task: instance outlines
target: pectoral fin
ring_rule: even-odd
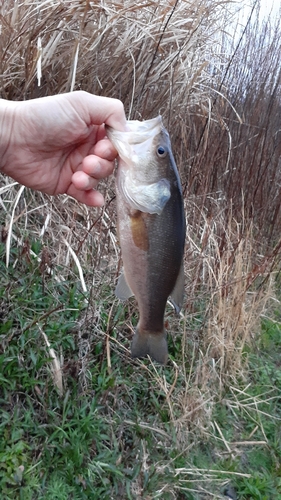
[[[170,299],[174,307],[177,314],[179,314],[183,304],[184,290],[185,281],[184,270],[183,262],[182,262],[179,274],[174,288],[171,294]]]
[[[115,295],[122,301],[124,301],[126,300],[134,295],[129,286],[127,282],[123,271],[119,276],[118,281],[115,291]]]
[[[145,223],[142,212],[138,211],[135,211],[130,217],[130,224],[132,237],[135,245],[142,250],[147,251],[148,251],[149,247],[149,242],[147,229]]]

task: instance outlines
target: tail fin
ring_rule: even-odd
[[[141,332],[136,329],[136,332],[132,340],[131,349],[131,353],[133,358],[140,358],[144,357],[148,355],[157,362],[161,364],[166,364],[168,355],[168,350],[165,330],[159,333],[147,332]]]

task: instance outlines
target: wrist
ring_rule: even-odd
[[[0,99],[0,172],[6,173],[7,167],[9,164],[9,159],[14,148],[14,131],[16,120],[15,116],[16,112],[16,103],[8,100]]]

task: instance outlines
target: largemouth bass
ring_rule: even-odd
[[[167,300],[169,296],[178,314],[183,302],[184,285],[183,260],[185,237],[185,220],[180,179],[173,156],[168,132],[163,127],[161,115],[153,119],[145,121],[127,121],[127,132],[116,131],[107,125],[107,135],[119,153],[116,183],[118,234],[121,248],[124,270],[119,279],[116,289],[116,294],[122,301],[135,294],[139,309],[139,319],[131,346],[132,357],[143,357],[148,355],[159,363],[166,364],[168,353],[164,317]]]

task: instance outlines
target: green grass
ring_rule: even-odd
[[[276,320],[263,319],[260,343],[248,353],[248,380],[241,380],[240,386],[230,386],[221,399],[210,389],[212,404],[204,426],[197,411],[185,420],[181,400],[186,380],[182,366],[177,373],[170,362],[166,368],[158,367],[155,372],[149,361],[132,361],[120,343],[129,348],[129,330],[120,337],[121,327],[134,310],[131,303],[125,306],[114,302],[113,292],[106,287],[91,299],[82,292],[74,272],[69,273],[69,281],[57,282],[58,268],[51,276],[41,268],[38,260],[14,248],[10,265],[7,270],[4,263],[5,246],[0,244],[0,360],[1,370],[0,400],[1,408],[0,431],[0,484],[3,500],[16,499],[32,500],[105,499],[115,498],[126,499],[188,499],[215,498],[222,498],[227,488],[234,487],[239,499],[281,499],[281,395],[281,366],[280,361],[281,323],[276,311]],[[43,329],[58,357],[63,354],[64,393],[61,397],[54,383],[50,369],[51,358],[42,334]],[[181,336],[169,340],[172,357],[181,367]],[[106,337],[102,330],[110,334],[110,364],[107,358]],[[34,241],[30,247],[41,257],[43,248]],[[186,372],[190,369],[193,356],[191,352],[186,355]],[[94,311],[88,320],[81,322],[92,310],[98,311],[98,323]],[[165,385],[174,390],[168,398]],[[192,372],[189,403],[192,399]],[[83,341],[87,347],[85,354]]]

